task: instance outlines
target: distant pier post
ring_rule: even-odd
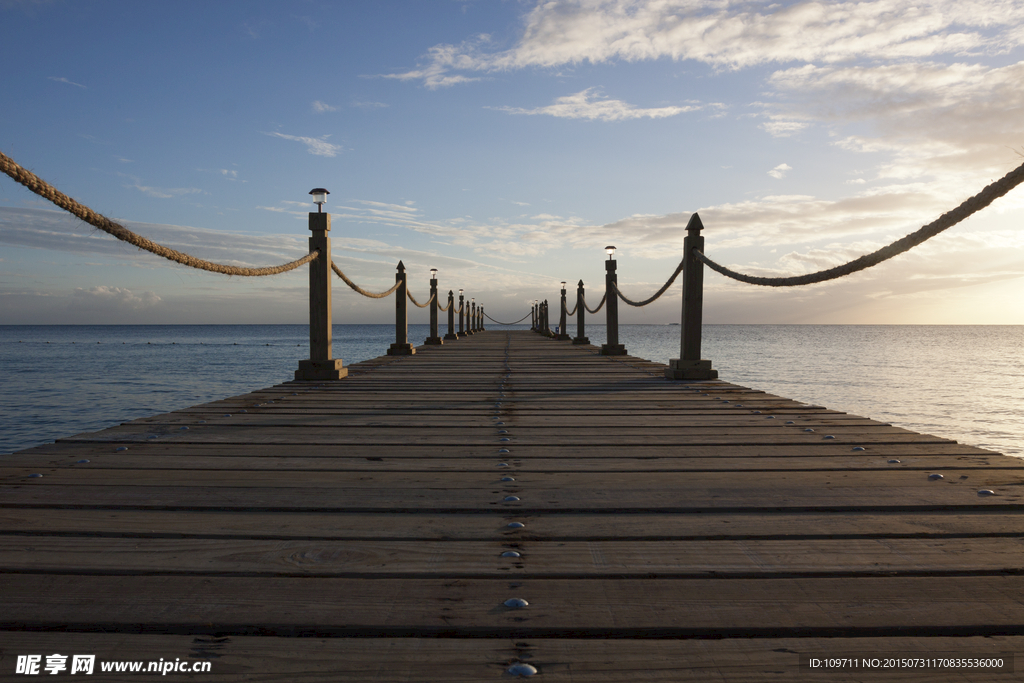
[[[606,253],[610,256],[606,262],[606,299],[605,303],[607,328],[607,342],[601,346],[601,354],[611,356],[626,355],[626,348],[618,341],[618,297],[616,289],[617,281],[616,268],[617,264],[613,257],[615,250],[615,246],[607,246]]]
[[[556,339],[563,340],[569,340],[570,338],[567,332],[567,303],[566,282],[561,282],[560,307],[560,312],[559,333]]]
[[[531,309],[531,331],[535,331],[538,329],[537,320],[537,311],[536,300]]]
[[[466,328],[465,333],[468,337],[476,333],[474,331],[475,323],[475,298],[471,298],[468,305],[466,321]]]
[[[575,345],[585,345],[590,343],[585,334],[585,290],[584,283],[581,278],[578,283],[577,292],[577,302],[576,306],[577,314],[577,335],[572,342]]]
[[[465,307],[464,290],[460,288],[459,293],[459,328],[458,337],[462,338],[466,336],[465,325],[465,319],[466,311]]]
[[[308,381],[337,380],[347,376],[347,369],[343,367],[342,359],[332,359],[331,265],[332,261],[329,233],[331,224],[330,213],[309,213],[308,227],[311,232],[308,248],[319,252],[318,257],[309,263],[309,279],[310,287],[309,300],[310,356],[308,360],[300,360],[298,369],[295,373],[295,380]],[[314,189],[314,200],[321,210],[326,190],[318,197]]]
[[[542,305],[542,318],[543,322],[542,333],[546,336],[552,336],[549,324],[549,305],[548,300],[545,300]]]
[[[454,298],[454,292],[449,289],[448,296],[448,331],[443,340],[456,340],[459,336],[455,333],[454,318],[455,313]]]
[[[399,285],[396,294],[396,342],[387,350],[387,355],[411,355],[415,353],[415,349],[408,341],[407,298],[407,284],[405,266],[400,260],[397,268],[396,281]]]
[[[482,305],[479,310],[480,319],[479,323],[479,327],[480,331],[485,331],[485,323],[484,310]]]
[[[439,335],[438,326],[438,295],[436,274],[438,269],[431,269],[430,290],[429,294],[430,320],[430,336],[423,342],[428,345],[440,345],[444,342]]]
[[[704,264],[695,255],[694,251],[704,252],[704,239],[701,233],[703,226],[698,214],[693,213],[687,225],[687,235],[684,240],[683,291],[681,330],[681,358],[670,360],[669,367],[665,372],[666,378],[675,379],[709,380],[718,378],[718,372],[712,368],[712,361],[701,359],[702,313],[703,270]]]

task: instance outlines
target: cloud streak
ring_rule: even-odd
[[[620,100],[604,98],[592,87],[574,94],[557,98],[553,104],[543,107],[528,109],[513,107],[490,107],[493,109],[519,115],[545,115],[560,118],[596,120],[608,122],[647,118],[655,119],[669,117],[700,109],[694,105],[651,108],[639,108]]]
[[[306,146],[309,153],[317,156],[334,157],[343,151],[343,147],[326,141],[331,135],[325,135],[319,138],[289,135],[277,132],[265,132],[264,134],[270,136],[301,143]]]

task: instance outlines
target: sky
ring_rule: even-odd
[[[708,256],[736,270],[762,276],[801,274],[840,264],[917,230],[1024,162],[1024,0],[865,0],[861,2],[734,2],[730,0],[383,0],[371,2],[0,0],[0,150],[80,202],[157,242],[208,260],[246,266],[277,265],[307,253],[309,189],[327,188],[334,262],[354,281],[371,291],[391,287],[399,259],[407,268],[411,292],[422,300],[434,267],[442,290],[463,288],[495,319],[510,322],[528,313],[534,299],[548,299],[556,313],[561,282],[585,281],[592,304],[603,292],[605,245],[615,245],[620,290],[634,300],[652,295],[676,269],[689,215],[700,212]],[[115,324],[306,323],[308,311],[307,269],[267,278],[226,277],[183,267],[118,242],[0,175],[0,324]],[[786,289],[750,286],[705,271],[704,317],[706,323],[853,324],[1024,324],[1024,188],[1018,188],[986,209],[905,255],[836,282]],[[334,279],[334,323],[392,322],[394,302],[360,297]],[[623,323],[670,323],[680,319],[681,282],[647,308],[618,307]],[[427,312],[412,308],[410,323],[427,322]]]

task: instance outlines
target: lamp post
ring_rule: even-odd
[[[318,251],[318,257],[309,263],[309,277],[310,289],[309,300],[310,356],[308,360],[300,360],[298,369],[295,373],[295,379],[301,381],[319,381],[340,379],[348,375],[341,359],[332,359],[331,279],[331,251],[329,234],[331,222],[330,214],[321,212],[329,192],[323,188],[315,188],[309,192],[318,208],[317,213],[309,212],[308,225],[311,234],[309,241],[310,251]]]
[[[459,288],[459,329],[458,336],[461,338],[466,336],[465,327],[465,319],[464,290]]]
[[[615,246],[607,246],[605,250],[609,257],[606,263],[606,302],[607,342],[601,348],[601,354],[611,356],[626,355],[626,348],[618,341],[618,297],[616,289],[617,282],[616,267],[616,262],[613,257],[616,250]]]
[[[430,336],[423,342],[427,345],[443,345],[443,340],[439,337],[438,326],[437,275],[438,270],[435,267],[429,270],[431,275],[430,284],[430,300],[429,304],[430,310]]]

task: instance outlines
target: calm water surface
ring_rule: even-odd
[[[1024,456],[1024,326],[919,326],[709,325],[704,328],[703,356],[712,360],[723,380],[1010,454]],[[217,326],[0,326],[0,455],[59,438],[270,386],[290,379],[299,359],[308,357],[308,327],[304,325]],[[338,325],[334,331],[334,355],[349,364],[384,354],[393,337],[392,325]],[[679,356],[679,326],[627,325],[620,328],[620,340],[631,354],[662,362]],[[419,345],[428,334],[428,325],[410,325],[410,342]],[[587,325],[592,344],[604,343],[603,326]],[[491,326],[492,331],[527,328]]]

